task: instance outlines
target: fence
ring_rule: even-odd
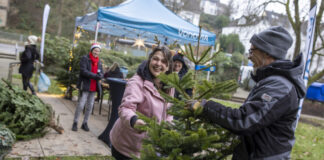
[[[23,44],[23,42],[27,41],[27,36],[23,35],[24,34],[12,33],[1,31],[0,31],[0,38],[1,36],[0,40],[3,42],[14,43],[12,44],[16,43],[20,43]]]

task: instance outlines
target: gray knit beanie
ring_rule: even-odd
[[[258,34],[254,34],[250,40],[250,43],[255,46],[255,47],[268,54],[276,59],[285,59],[287,52],[287,50],[291,47],[293,40],[291,36],[288,32],[288,31],[283,28],[280,26],[275,26],[267,29],[263,31]]]

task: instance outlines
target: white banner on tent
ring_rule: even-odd
[[[44,47],[45,37],[47,22],[50,10],[50,6],[47,4],[46,3],[44,10],[43,18],[42,33],[42,39],[40,49],[41,58],[41,62],[43,63]]]
[[[311,58],[312,54],[313,46],[314,35],[316,18],[316,13],[317,5],[316,5],[310,10],[309,15],[308,25],[307,32],[307,36],[305,48],[306,57],[303,78],[305,86],[307,86],[309,75],[309,71]],[[297,122],[298,122],[301,112],[304,99],[301,99],[299,103],[299,108],[297,116]],[[296,126],[297,128],[297,124],[296,122]]]

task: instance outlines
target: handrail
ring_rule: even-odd
[[[11,84],[12,80],[12,76],[13,68],[16,66],[20,66],[21,62],[12,62],[10,63],[9,64],[9,68],[7,81],[8,80]],[[36,69],[35,76],[34,85],[38,84],[37,83],[37,76],[40,70],[40,62],[38,61],[34,61],[34,65]]]
[[[19,66],[21,62],[12,62],[10,63],[9,64],[9,68],[7,81],[8,80],[11,84],[12,80],[12,76],[13,68],[15,65]]]

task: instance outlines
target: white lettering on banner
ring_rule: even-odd
[[[199,35],[195,33],[190,32],[179,29],[178,32],[178,34],[182,37],[193,39],[196,39],[197,40]],[[208,41],[208,36],[206,35],[201,35],[200,40],[207,41]]]

